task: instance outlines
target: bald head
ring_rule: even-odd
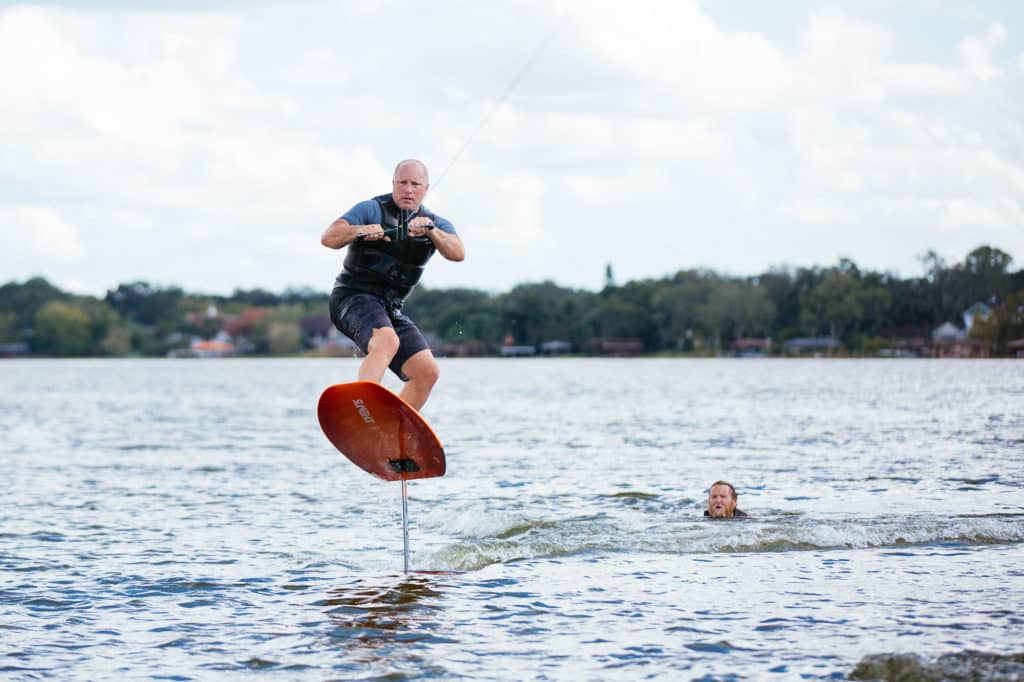
[[[426,166],[422,162],[412,159],[402,161],[396,166],[394,175],[392,196],[395,204],[404,210],[411,211],[418,210],[429,186]]]
[[[415,159],[407,159],[399,162],[395,168],[393,178],[393,180],[398,178],[401,172],[406,168],[412,168],[417,169],[422,175],[423,181],[427,184],[429,184],[429,173],[424,163]]]

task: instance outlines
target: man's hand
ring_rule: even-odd
[[[367,225],[358,226],[356,234],[356,239],[362,239],[368,241],[375,241],[379,240],[390,241],[390,237],[385,235],[383,227],[379,224],[373,224]]]
[[[432,220],[429,218],[422,215],[411,220],[408,225],[408,234],[412,237],[420,237],[425,235],[435,227]]]

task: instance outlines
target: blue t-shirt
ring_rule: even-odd
[[[381,224],[384,219],[382,207],[375,199],[369,199],[355,205],[341,217],[351,225],[360,225]],[[422,205],[412,217],[423,215],[432,216],[434,225],[446,233],[457,234],[453,224],[445,218],[433,213],[426,207]]]

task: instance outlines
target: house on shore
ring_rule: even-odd
[[[537,355],[537,350],[536,346],[526,345],[506,345],[501,346],[499,353],[501,357],[531,357]]]
[[[24,357],[28,355],[29,351],[29,344],[25,342],[12,342],[10,343],[0,343],[0,358],[7,358]]]
[[[789,339],[783,342],[783,348],[787,355],[809,355],[815,357],[820,357],[823,355],[831,355],[838,351],[840,347],[838,340],[828,337],[798,337]]]
[[[736,357],[764,357],[771,351],[772,343],[771,338],[741,337],[732,342],[730,346],[730,354]]]
[[[569,354],[572,350],[572,346],[569,342],[558,340],[551,340],[541,344],[540,351],[543,355],[551,356]]]
[[[969,333],[974,324],[975,320],[986,320],[992,315],[993,311],[989,306],[982,302],[976,302],[965,310],[962,314],[965,330]]]
[[[213,339],[215,340],[198,340],[191,343],[189,348],[190,356],[197,358],[217,358],[230,357],[236,355],[236,348],[235,344],[229,341]]]
[[[932,331],[931,357],[938,358],[982,358],[991,356],[990,344],[986,341],[970,338],[967,330],[960,329],[953,324],[947,321]]]
[[[645,350],[644,341],[639,338],[606,338],[598,337],[590,340],[590,347],[593,354],[597,355],[615,357],[629,357],[643,354]]]

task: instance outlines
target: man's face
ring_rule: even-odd
[[[709,490],[708,501],[708,510],[711,517],[718,518],[731,517],[735,509],[736,501],[733,497],[731,489],[727,486],[723,485],[715,485]]]
[[[418,164],[410,163],[402,166],[395,175],[393,182],[393,190],[392,195],[395,202],[400,208],[411,211],[418,210],[428,188],[425,175],[422,168]]]

